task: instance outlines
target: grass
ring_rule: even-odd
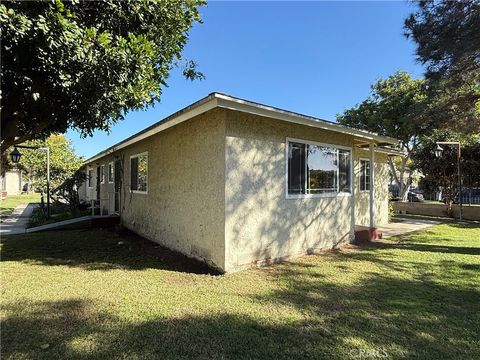
[[[6,199],[0,200],[0,215],[6,215],[11,214],[16,207],[20,205],[25,205],[29,203],[40,203],[40,193],[31,193],[33,194],[10,195]]]
[[[389,359],[480,359],[480,227],[451,223],[436,226],[426,231],[401,237],[372,248],[350,248],[295,259],[288,263],[221,276],[208,275],[187,266],[184,259],[169,255],[168,251],[137,239],[99,230],[81,230],[10,236],[2,239],[1,275],[2,279],[2,359],[9,359],[191,359],[259,358],[270,359],[348,359],[387,354]]]

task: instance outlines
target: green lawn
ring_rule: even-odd
[[[0,201],[0,215],[6,215],[12,213],[17,206],[26,204],[31,203],[36,203],[40,202],[40,193],[32,193],[34,194],[11,195],[7,196],[7,198]]]
[[[1,279],[2,283],[2,359],[191,359],[265,358],[278,359],[333,359],[376,358],[365,354],[388,355],[387,359],[480,359],[480,226],[446,224],[437,226],[425,232],[406,236],[378,247],[365,249],[348,249],[295,259],[288,263],[221,276],[192,273],[195,268],[159,248],[133,238],[98,230],[71,231],[11,236],[2,239]]]

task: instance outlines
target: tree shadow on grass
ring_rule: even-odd
[[[224,312],[180,317],[155,317],[138,321],[118,317],[107,304],[78,299],[48,302],[20,302],[3,306],[5,316],[2,322],[2,355],[4,359],[19,357],[45,359],[238,359],[351,359],[362,350],[386,351],[390,358],[403,359],[411,358],[452,359],[479,358],[478,331],[480,308],[480,295],[478,291],[455,289],[432,282],[402,279],[377,274],[365,277],[354,285],[344,286],[330,282],[328,278],[310,276],[311,268],[293,264],[277,267],[276,280],[289,285],[278,287],[267,295],[256,296],[250,300],[269,309],[295,308],[299,316],[293,319],[272,315],[244,313],[239,309],[233,313]]]
[[[88,301],[73,300],[61,302],[30,303],[27,311],[19,306],[8,307],[7,311],[15,314],[6,318],[3,323],[3,358],[18,357],[45,359],[213,359],[240,358],[311,358],[315,337],[321,338],[323,331],[316,329],[303,330],[293,326],[262,323],[250,317],[230,314],[221,314],[205,316],[193,316],[186,318],[160,318],[137,323],[126,322],[112,315],[98,313]],[[42,349],[44,345],[48,343],[48,348]]]
[[[372,349],[385,349],[393,358],[466,359],[480,358],[480,349],[478,340],[480,319],[480,291],[471,283],[465,286],[457,283],[459,272],[463,271],[462,276],[466,279],[472,279],[477,268],[466,267],[455,262],[447,264],[441,262],[434,265],[425,265],[419,272],[414,272],[412,277],[400,277],[377,273],[367,273],[354,285],[343,286],[326,277],[313,277],[307,272],[301,275],[302,270],[294,263],[283,265],[288,268],[277,273],[278,279],[282,285],[267,295],[254,296],[254,301],[281,306],[294,307],[306,315],[310,319],[322,319],[317,325],[314,320],[309,326],[321,326],[327,336],[336,338],[336,342],[347,341],[344,345],[355,344],[365,344]],[[336,252],[328,256],[334,261],[345,262],[350,255]],[[443,285],[440,279],[451,284]],[[387,261],[383,260],[380,265],[385,265]]]
[[[103,230],[89,230],[70,230],[46,232],[2,237],[1,242],[2,261],[19,261],[45,265],[59,265],[82,268],[86,270],[112,270],[117,269],[140,270],[150,268],[201,274],[219,274],[219,272],[209,267],[206,263],[189,258],[177,252],[172,251],[158,244],[126,231],[119,234],[114,232]]]

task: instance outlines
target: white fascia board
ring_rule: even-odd
[[[384,153],[390,155],[398,156],[402,157],[406,157],[407,155],[407,153],[405,152],[389,148],[381,147],[377,147],[376,149],[375,147],[375,152]]]
[[[393,145],[397,144],[398,140],[390,137],[382,136],[366,131],[356,129],[314,118],[255,103],[253,103],[221,94],[214,94],[218,100],[218,106],[224,108],[240,111],[293,123],[309,126],[346,134],[365,139],[381,142],[389,143]]]
[[[205,102],[197,104],[190,109],[186,109],[186,111],[181,111],[179,115],[174,114],[158,123],[151,126],[151,129],[141,132],[103,151],[86,160],[83,165],[85,165],[101,158],[105,156],[142,140],[176,125],[208,111],[216,107],[217,107],[217,100],[213,97],[209,98],[207,97]]]

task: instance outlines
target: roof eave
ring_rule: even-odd
[[[397,145],[399,141],[393,138],[379,135],[363,130],[353,128],[308,116],[261,104],[219,93],[211,93],[211,94],[165,118],[141,131],[114,145],[84,161],[83,165],[86,165],[103,157],[128,146],[194,117],[213,109],[217,107],[234,110],[303,125],[342,133],[382,144]]]
[[[215,93],[219,107],[245,112],[261,116],[269,117],[289,122],[323,129],[342,133],[373,141],[385,143],[392,145],[397,145],[399,140],[389,137],[380,135],[370,132],[353,128],[308,116],[256,103],[253,103],[249,101],[231,97],[227,95]]]

